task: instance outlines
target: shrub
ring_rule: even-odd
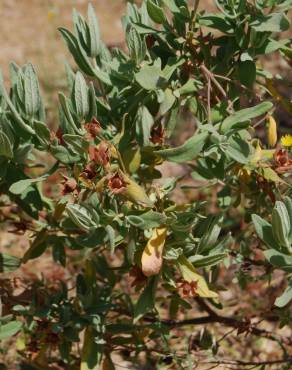
[[[287,354],[281,359],[261,364],[287,366],[292,363],[286,352],[292,339],[259,327],[259,322],[273,320],[282,327],[291,324],[289,303],[292,298],[292,207],[290,179],[292,138],[288,135],[278,139],[274,109],[281,106],[291,113],[290,102],[276,89],[280,76],[266,70],[262,61],[265,54],[291,61],[291,41],[278,36],[290,27],[287,15],[291,2],[282,0],[259,0],[252,2],[237,0],[216,1],[218,13],[198,11],[199,0],[192,9],[185,0],[147,0],[139,7],[129,3],[126,16],[122,19],[127,49],[107,48],[100,38],[100,31],[93,7],[89,4],[87,20],[75,11],[73,15],[74,34],[63,28],[59,30],[78,67],[76,71],[67,66],[68,94],[59,93],[59,129],[53,133],[46,123],[46,114],[35,70],[31,64],[20,67],[12,62],[10,92],[6,91],[2,80],[0,99],[0,183],[2,220],[24,234],[31,244],[21,258],[2,252],[0,267],[3,273],[11,272],[50,251],[54,261],[67,269],[70,280],[31,282],[26,292],[27,300],[12,300],[3,286],[0,340],[16,335],[21,344],[16,357],[22,369],[114,369],[114,361],[122,358],[134,368],[146,362],[148,368],[190,368],[203,362],[224,363],[219,338],[209,324],[216,323],[253,337],[276,341]],[[236,311],[224,306],[228,299],[224,291],[238,292],[238,299],[252,295],[248,284],[258,282],[259,295],[268,293],[263,283],[270,283],[275,275],[281,281],[278,297],[261,311],[253,300],[250,317],[243,308]],[[258,362],[243,362],[235,354],[230,363],[238,369]],[[181,168],[180,176],[163,177],[166,169],[172,174],[177,166]],[[197,324],[202,328],[200,335],[191,335]],[[178,194],[184,193],[184,201],[178,201]],[[52,175],[58,184],[52,184]]]

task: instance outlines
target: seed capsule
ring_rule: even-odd
[[[270,147],[274,147],[276,145],[277,141],[277,124],[275,120],[272,116],[268,116],[268,120],[267,125],[268,123],[268,133],[267,131],[268,137],[268,143]]]

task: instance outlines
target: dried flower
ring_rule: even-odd
[[[146,43],[147,49],[151,49],[154,45],[156,40],[154,36],[150,34],[151,35],[147,35],[145,39]]]
[[[77,181],[73,178],[70,178],[64,175],[62,175],[64,180],[63,180],[61,184],[62,184],[63,188],[62,189],[62,195],[64,195],[72,193],[77,193],[79,192],[78,187]]]
[[[55,140],[56,139],[57,139],[59,144],[62,145],[66,144],[65,143],[63,139],[63,133],[61,128],[60,129],[60,126],[56,132],[52,131],[50,133],[50,138],[51,142]]]
[[[92,163],[87,164],[83,172],[79,175],[83,178],[87,180],[92,180],[96,175],[96,167],[95,163],[91,162]]]
[[[126,191],[127,187],[127,184],[124,178],[120,172],[117,172],[109,178],[108,183],[108,185],[110,189],[114,194],[118,194]]]
[[[84,126],[88,133],[91,138],[95,138],[100,132],[101,130],[101,126],[98,120],[94,117],[90,123],[86,123]]]
[[[89,154],[90,160],[91,160],[99,164],[100,165],[105,166],[109,163],[110,159],[110,152],[108,144],[104,141],[103,141],[97,146],[90,146],[89,149]]]
[[[152,128],[151,133],[150,141],[154,144],[157,144],[162,145],[164,142],[165,136],[165,132],[163,127],[160,123],[159,125]]]
[[[184,297],[193,297],[197,296],[197,291],[198,285],[197,281],[191,281],[189,282],[185,280],[181,280],[177,285],[178,290],[181,296]]]
[[[289,159],[289,155],[288,150],[284,149],[279,149],[275,151],[274,155],[274,159],[277,166],[286,166],[292,163],[291,159],[290,161]]]

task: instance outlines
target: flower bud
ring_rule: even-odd
[[[268,116],[268,120],[267,125],[268,123],[268,133],[267,131],[268,139],[268,143],[270,147],[274,147],[276,145],[277,141],[277,125],[275,120],[272,116]]]

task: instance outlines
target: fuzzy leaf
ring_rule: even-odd
[[[236,112],[230,116],[225,119],[222,123],[220,127],[220,132],[225,133],[236,127],[238,124],[242,123],[259,116],[269,111],[273,106],[274,105],[270,102],[264,102],[254,107],[246,108]]]
[[[95,57],[99,54],[100,50],[100,42],[101,44],[100,38],[100,34],[98,21],[93,7],[91,3],[88,6],[88,24],[89,28],[90,46],[90,56],[94,58]]]
[[[208,132],[203,132],[198,134],[196,133],[182,145],[178,147],[162,150],[157,151],[156,153],[168,161],[180,163],[192,160],[196,158],[203,148],[208,136]]]
[[[80,120],[84,119],[87,115],[89,111],[88,93],[88,89],[86,83],[86,82],[83,76],[80,72],[77,72],[74,85],[74,98],[75,108],[77,115]]]
[[[19,321],[12,321],[8,323],[3,325],[0,325],[0,340],[2,340],[10,337],[14,335],[21,329],[22,325],[23,324]]]
[[[136,322],[147,313],[153,310],[155,306],[155,294],[157,283],[157,277],[153,277],[148,280],[148,284],[147,285],[140,296],[135,306],[134,311],[134,323]]]
[[[7,272],[11,272],[17,270],[21,263],[21,260],[17,257],[9,255],[4,253],[0,253],[0,272],[4,272],[3,273]]]
[[[12,158],[13,156],[12,144],[10,141],[10,140],[6,134],[2,131],[0,131],[0,156],[3,156],[7,158]]]
[[[31,117],[35,116],[38,111],[40,107],[41,100],[40,96],[39,87],[38,81],[33,67],[31,64],[28,64],[25,69],[24,76],[24,84],[25,104],[25,108],[26,114],[30,117]]]

